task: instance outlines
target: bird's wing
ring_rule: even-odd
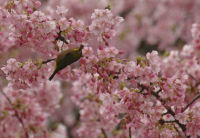
[[[63,51],[57,56],[56,61],[57,62],[58,62],[64,58],[66,54],[71,52],[72,50],[73,49],[68,49]]]
[[[76,53],[78,52],[78,49],[69,49],[67,50],[66,50],[60,53],[56,59],[56,66],[59,67],[63,68],[64,67],[71,64],[76,61],[76,55],[77,57]]]
[[[67,53],[67,54],[63,56],[64,57],[57,62],[57,67],[59,67],[59,69],[62,69],[66,67],[66,66],[71,64],[72,62],[73,64],[73,60],[72,57],[73,59],[73,54],[71,52]]]

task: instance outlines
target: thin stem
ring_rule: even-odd
[[[166,112],[161,115],[164,116],[170,113]]]
[[[175,120],[172,120],[168,121],[164,121],[164,123],[172,123],[177,122]]]
[[[176,120],[174,120],[177,125],[181,128],[184,133],[186,129],[186,125],[182,124],[176,119],[175,118],[175,114],[171,108],[172,107],[167,106],[165,101],[162,99],[161,98],[158,94],[159,93],[153,92],[151,89],[150,93],[151,91],[151,96],[152,94],[155,98],[156,96],[156,99],[160,101],[165,108],[167,109],[167,113],[171,114],[174,118]],[[148,90],[149,88],[143,85],[141,86]]]
[[[162,91],[161,87],[156,93],[159,94],[161,91],[162,93]]]
[[[181,134],[181,133],[175,125],[174,123],[174,128],[178,134],[181,138],[185,138],[187,136],[183,136],[183,134]]]
[[[191,105],[198,99],[200,98],[200,94],[196,96],[190,103],[186,105],[184,109],[181,111],[183,112]]]
[[[129,127],[129,138],[133,137],[131,135],[131,127]]]
[[[160,98],[160,96],[156,94],[156,93],[151,91],[152,95],[156,97],[158,101],[159,100],[162,104],[167,110],[167,112],[173,116],[175,120],[175,123],[177,123],[182,130],[184,133],[186,129],[186,126],[185,125],[180,123],[177,119],[175,119],[175,114],[172,109],[168,106],[166,106],[164,101]]]
[[[61,30],[58,34],[57,38],[56,39],[56,40],[60,40],[66,44],[69,44],[61,34],[62,32]]]
[[[126,16],[127,15],[132,11],[133,7],[131,7],[125,10],[118,14],[122,17],[125,18]]]
[[[25,135],[26,138],[29,138],[28,132],[25,130],[25,126],[23,122],[22,117],[21,119],[18,112],[16,112],[18,111],[13,108],[14,112],[15,112],[15,116],[21,124],[24,131]],[[7,95],[2,91],[1,92],[3,95],[7,100],[11,106],[13,105],[11,101]]]
[[[52,61],[56,59],[57,58],[52,58],[54,59],[49,59],[45,61],[42,61],[42,64],[47,64],[47,63]]]
[[[107,138],[107,135],[104,129],[102,127],[101,130],[104,136],[104,138]]]
[[[22,118],[20,118],[19,113],[15,110],[14,109],[16,117],[22,125],[22,127],[23,127],[26,138],[29,138],[28,132],[25,130],[25,128]]]

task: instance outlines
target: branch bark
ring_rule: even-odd
[[[57,58],[52,58],[54,59],[49,59],[45,61],[42,61],[42,64],[47,64],[47,63],[52,61],[56,59]]]
[[[104,136],[104,138],[107,138],[107,135],[104,129],[102,127],[101,130]]]
[[[131,127],[129,127],[129,138],[132,138],[131,133]]]
[[[25,126],[23,122],[22,117],[21,119],[18,112],[16,112],[18,111],[13,108],[14,112],[15,112],[15,116],[21,124],[24,131],[25,137],[25,138],[29,138],[29,135],[25,128]],[[1,92],[3,95],[7,100],[10,105],[13,106],[12,102],[11,101],[7,95],[2,91]]]
[[[200,98],[200,94],[196,96],[190,103],[186,105],[184,109],[181,111],[183,112],[191,105],[198,99]]]
[[[166,108],[168,114],[170,114],[174,117],[174,121],[182,130],[184,133],[186,130],[186,125],[182,124],[176,119],[175,118],[175,114],[173,110],[172,111],[171,107],[167,106],[164,100],[162,99],[161,98],[158,94],[159,93],[154,92],[151,90],[150,89],[151,96],[152,94],[155,98],[156,96],[156,99],[160,101],[162,105]],[[149,90],[149,88],[145,86],[141,85],[143,87],[148,90]]]

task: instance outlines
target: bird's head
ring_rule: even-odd
[[[85,46],[81,44],[79,48],[79,51],[83,51],[82,50],[84,47]]]

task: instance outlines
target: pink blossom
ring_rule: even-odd
[[[63,17],[61,16],[65,17],[68,11],[68,9],[67,9],[63,6],[57,6],[56,12],[59,16]]]
[[[49,1],[43,4],[34,0],[27,0],[19,1],[1,1],[0,16],[0,45],[2,69],[0,101],[0,132],[3,137],[66,137],[66,128],[69,136],[78,137],[117,137],[166,137],[196,137],[200,135],[199,86],[200,75],[199,40],[199,24],[195,23],[192,27],[192,36],[188,31],[193,21],[198,21],[199,2],[195,1],[143,1],[139,0],[113,1],[109,3],[103,1],[87,0]],[[53,81],[48,80],[56,65],[55,59],[48,64],[43,61],[56,58],[62,50],[77,47],[83,44],[82,56],[79,61],[59,71]],[[159,50],[146,53],[146,55],[137,57],[138,53],[136,49],[143,46],[147,47],[150,45]],[[169,51],[163,55],[158,52],[167,48]],[[183,47],[171,50],[172,45]],[[123,16],[125,20],[122,24],[123,18],[115,15]]]

